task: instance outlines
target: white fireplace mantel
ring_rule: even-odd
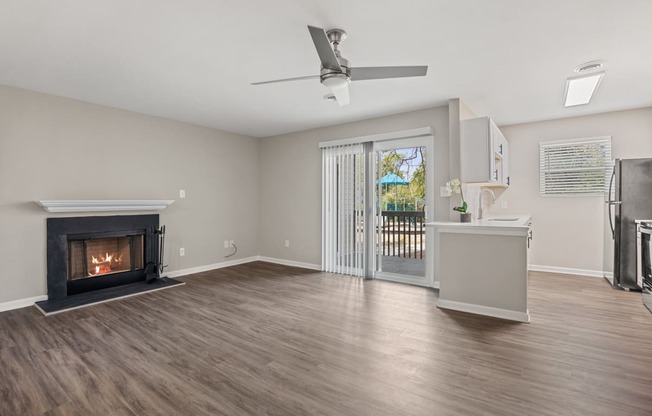
[[[145,211],[162,210],[173,203],[175,200],[39,200],[34,202],[49,212],[90,212],[113,211]]]

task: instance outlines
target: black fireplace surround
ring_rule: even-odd
[[[138,282],[146,280],[146,271],[145,266],[149,263],[155,264],[157,259],[159,239],[156,233],[159,227],[159,215],[130,215],[126,216],[105,216],[54,218],[47,218],[47,274],[48,296],[49,301],[64,299],[69,296]],[[69,279],[70,256],[69,249],[71,241],[89,240],[128,236],[143,236],[144,243],[138,250],[137,256],[144,256],[138,260],[138,268],[133,267],[128,270],[115,273],[90,276],[80,279]]]

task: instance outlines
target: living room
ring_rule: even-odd
[[[613,159],[652,158],[652,85],[646,76],[651,70],[648,2],[560,2],[525,6],[509,0],[498,4],[412,1],[410,6],[366,1],[304,4],[288,0],[274,5],[260,1],[177,4],[63,4],[8,2],[2,21],[0,88],[0,250],[0,414],[23,414],[327,414],[646,414],[652,405],[652,360],[642,354],[652,346],[652,315],[642,306],[640,291],[614,290],[603,277],[604,202],[602,197],[543,197],[540,188],[540,142],[609,136]],[[454,197],[440,195],[440,189],[459,175],[459,122],[477,116],[491,116],[509,142],[512,185],[497,190],[489,215],[531,214],[533,237],[529,270],[531,324],[520,324],[437,308],[438,290],[322,272],[322,151],[319,144],[427,129],[433,141],[433,221],[458,221]],[[44,317],[33,305],[48,300],[48,218],[156,213],[165,229],[164,274],[186,285]],[[329,91],[317,79],[255,86],[250,83],[318,73],[321,62],[305,25],[347,29],[348,36],[338,47],[355,65],[428,65],[427,76],[350,83],[350,105],[342,106],[321,97]],[[174,201],[161,211],[51,213],[34,201],[90,201]],[[564,108],[564,85],[576,66],[599,59],[604,73],[590,104]]]

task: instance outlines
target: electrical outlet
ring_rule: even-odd
[[[229,243],[229,247],[234,247],[235,245],[234,240],[230,240]]]
[[[503,209],[507,209],[508,207],[508,202],[506,201],[501,201],[501,208]]]
[[[179,255],[181,256],[185,256],[185,248],[180,248],[179,251]]]
[[[286,248],[289,247],[290,247],[290,242],[289,240],[285,240],[284,244]]]
[[[180,198],[184,198],[186,197],[186,193],[185,190],[181,189],[179,192],[179,196]]]
[[[230,246],[229,240],[224,240],[224,248],[229,248]]]

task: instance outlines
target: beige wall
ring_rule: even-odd
[[[48,214],[31,201],[41,199],[176,199],[175,204],[161,212],[161,223],[168,226],[166,258],[170,271],[204,266],[225,261],[223,240],[234,239],[240,250],[230,260],[258,255],[318,265],[321,260],[321,155],[318,142],[430,126],[435,132],[436,219],[449,219],[449,199],[439,197],[437,190],[450,179],[449,106],[440,107],[262,139],[257,139],[173,121],[9,87],[0,87],[0,289],[0,303],[46,294],[45,248],[45,218],[62,214]],[[537,265],[599,271],[602,267],[603,208],[602,198],[540,198],[538,182],[538,141],[612,135],[614,158],[652,157],[652,108],[648,108],[580,117],[500,127],[510,143],[512,187],[498,195],[498,202],[490,211],[495,214],[530,213],[534,216],[534,244],[531,263]],[[178,199],[178,189],[186,189],[187,199]],[[186,257],[178,257],[178,248],[185,247]],[[500,201],[508,201],[508,209],[500,209]],[[290,240],[290,248],[284,248],[284,240]]]
[[[431,126],[434,130],[435,140],[435,177],[436,191],[448,181],[448,106],[440,107],[367,120],[262,139],[260,150],[260,182],[261,188],[260,211],[260,234],[259,247],[260,255],[316,265],[321,264],[321,152],[317,143],[324,141]],[[448,219],[448,198],[441,198],[435,193],[435,214],[438,219]],[[284,248],[284,240],[290,240],[290,248]]]
[[[228,251],[223,248],[223,239],[234,239],[239,249],[238,254],[228,260],[252,256],[258,253],[258,139],[63,98],[7,87],[0,88],[0,303],[46,294],[46,217],[62,215],[47,213],[31,201],[43,199],[175,199],[175,203],[161,213],[161,224],[167,225],[166,260],[170,271],[223,262]],[[187,199],[178,199],[180,189],[186,189]],[[185,257],[178,256],[180,246],[186,249]]]
[[[597,271],[602,271],[603,253],[603,197],[540,197],[539,192],[539,153],[538,142],[543,141],[580,138],[610,135],[612,139],[613,158],[631,158],[652,157],[652,108],[639,109],[500,127],[510,144],[510,174],[512,186],[499,197],[491,212],[496,214],[513,213],[530,213],[534,216],[533,225],[534,238],[531,263],[537,265]],[[500,210],[500,201],[508,201],[508,209]]]

